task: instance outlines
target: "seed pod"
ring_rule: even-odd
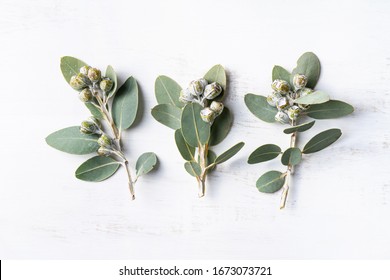
[[[101,77],[101,71],[99,69],[95,68],[90,68],[88,71],[88,77],[91,81],[91,82],[95,83],[99,81],[100,81]]]
[[[87,88],[83,89],[79,94],[79,98],[82,102],[87,103],[85,102],[90,102],[92,100],[93,96],[91,91]]]
[[[214,82],[210,84],[209,84],[205,87],[204,94],[204,98],[211,100],[215,98],[219,95],[220,95],[223,89],[222,88],[218,83]]]
[[[288,116],[291,119],[289,120],[293,120],[293,121],[297,119],[301,110],[300,109],[298,106],[295,105],[288,108],[287,112]]]
[[[278,111],[278,112],[275,116],[275,120],[279,122],[280,123],[284,124],[288,124],[289,122],[289,116],[283,111]]]
[[[79,74],[72,76],[69,83],[72,88],[76,90],[81,90],[86,87],[90,84],[88,77],[83,74],[79,73]]]
[[[289,106],[293,105],[291,99],[287,97],[284,97],[280,98],[277,102],[276,107],[280,110],[288,108]]]
[[[210,105],[210,109],[216,113],[216,116],[219,116],[222,112],[224,108],[224,106],[222,102],[212,101],[212,103]]]
[[[187,89],[181,90],[179,97],[179,100],[184,103],[191,103],[194,99],[194,97],[190,92],[188,88]]]
[[[80,126],[80,132],[84,134],[100,134],[100,129],[96,124],[92,122],[87,120],[88,121],[83,121]]]
[[[99,83],[100,88],[103,92],[107,92],[111,90],[113,86],[113,81],[108,78],[104,78],[106,79],[101,80],[100,85]]]
[[[88,72],[91,67],[89,66],[84,66],[80,68],[79,72],[87,76],[88,74]]]
[[[202,95],[205,88],[203,79],[198,79],[193,81],[189,84],[188,89],[191,94],[196,97]]]
[[[267,97],[267,101],[270,106],[276,107],[278,100],[282,98],[282,95],[276,92],[274,92],[270,94]]]
[[[112,146],[112,139],[108,136],[106,134],[102,134],[98,140],[97,143],[102,147],[107,148],[111,148]]]
[[[106,156],[106,157],[111,155],[112,154],[112,150],[111,149],[103,148],[105,147],[100,147],[97,152],[99,156]]]
[[[282,80],[278,79],[277,79],[272,82],[271,86],[273,90],[283,95],[285,95],[289,92],[290,88],[290,87],[287,81]]]
[[[212,123],[214,120],[216,116],[216,113],[208,107],[202,109],[200,113],[202,120],[208,123]]]
[[[301,89],[305,87],[308,81],[307,77],[305,75],[301,74],[295,74],[293,78],[293,84],[296,89]]]

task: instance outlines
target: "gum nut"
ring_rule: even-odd
[[[103,147],[100,147],[97,152],[99,154],[97,155],[104,156],[109,156],[111,154],[111,150]]]
[[[295,74],[293,78],[293,84],[296,89],[301,89],[305,87],[307,83],[308,80],[306,76],[302,74]]]
[[[101,123],[96,117],[92,116],[91,116],[86,120],[91,122],[93,123],[99,128],[101,129],[102,128],[102,124]]]
[[[201,81],[199,80],[195,80],[191,82],[188,87],[190,93],[194,96],[199,96],[203,94],[204,88],[204,87]]]
[[[72,76],[69,83],[72,88],[76,90],[81,90],[86,87],[87,87],[89,83],[88,82],[88,78],[84,75],[80,73],[77,75]]]
[[[79,72],[85,75],[88,75],[88,72],[91,67],[89,66],[84,66],[80,68]]]
[[[267,97],[267,101],[270,106],[276,107],[276,105],[279,99],[283,97],[279,94],[280,93],[274,92],[270,94]]]
[[[208,107],[207,107],[203,109],[202,109],[200,113],[200,115],[203,121],[210,123],[215,119],[216,115],[216,113]]]
[[[276,105],[279,110],[285,109],[286,108],[290,106],[290,102],[287,97],[283,97],[278,100]]]
[[[189,103],[193,101],[194,99],[194,98],[191,94],[188,89],[183,89],[185,90],[181,90],[179,97],[179,100],[184,103]]]
[[[278,79],[277,79],[272,82],[271,86],[273,90],[283,95],[287,94],[289,92],[290,88],[290,87],[287,81],[282,80]]]
[[[300,112],[300,108],[298,106],[294,105],[295,106],[290,107],[287,112],[288,116],[289,116],[290,120],[296,120],[298,117]]]
[[[283,111],[279,111],[275,116],[275,120],[280,123],[284,124],[288,124],[289,122],[289,118],[287,114]]]
[[[99,85],[101,90],[105,92],[107,92],[111,90],[113,86],[113,82],[110,79],[106,78],[101,81]]]
[[[97,128],[95,124],[91,122],[87,121],[83,121],[80,126],[80,132],[84,134],[92,134],[96,132],[97,130]]]
[[[211,100],[215,98],[222,93],[222,88],[218,83],[214,82],[210,84],[208,84],[205,88],[204,93],[204,97],[209,100]]]
[[[312,89],[308,88],[304,88],[297,91],[297,93],[298,97],[296,98],[298,98],[306,96],[314,92]]]
[[[88,77],[91,81],[91,82],[95,83],[99,81],[101,78],[101,71],[99,69],[95,68],[90,68],[88,71]]]
[[[208,84],[208,81],[206,79],[202,78],[197,81],[201,81],[200,82],[203,86],[204,89]]]
[[[212,101],[212,103],[210,105],[210,109],[216,113],[216,115],[220,115],[222,112],[224,108],[224,106],[222,102]]]
[[[97,142],[100,146],[106,148],[110,148],[112,145],[112,141],[110,137],[109,138],[106,134],[102,134],[104,135],[101,135]]]
[[[87,88],[83,89],[79,94],[79,98],[83,103],[88,102],[92,100],[93,96],[91,91]]]

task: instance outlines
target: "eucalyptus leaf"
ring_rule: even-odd
[[[352,113],[355,110],[352,106],[347,103],[341,101],[335,100],[330,100],[330,101],[320,104],[310,106],[306,112],[305,112],[308,116],[313,118],[316,119],[329,119],[342,117]]]
[[[159,104],[153,108],[151,112],[153,117],[159,122],[171,128],[176,130],[180,128],[181,126],[181,118],[182,110],[179,108],[171,104]]]
[[[232,115],[227,107],[226,106],[221,114],[221,115],[216,118],[212,126],[211,127],[210,140],[209,142],[210,146],[214,146],[219,144],[220,143],[225,139],[229,132],[232,125],[233,119]]]
[[[315,91],[315,92],[299,98],[294,101],[295,103],[302,104],[310,105],[313,104],[319,104],[327,102],[330,98],[329,95],[324,92],[320,91]]]
[[[294,126],[288,128],[283,131],[286,134],[290,134],[296,132],[303,132],[310,129],[313,126],[315,122],[313,119],[313,121],[305,123],[300,125]]]
[[[204,75],[204,79],[205,79],[210,83],[216,82],[220,85],[221,85],[224,91],[226,91],[226,86],[227,84],[226,79],[226,75],[224,67],[221,65],[219,64],[214,66]]]
[[[272,81],[276,80],[277,79],[283,80],[288,82],[290,85],[290,88],[293,88],[291,83],[290,83],[290,79],[291,73],[282,67],[277,65],[276,64],[273,68],[272,73]]]
[[[217,157],[217,155],[211,150],[209,150],[207,156],[207,162],[206,166],[208,166],[214,163]],[[214,165],[207,170],[209,172],[210,172],[214,170],[215,169],[215,165]]]
[[[250,94],[246,94],[245,97],[245,103],[248,108],[255,116],[264,121],[270,123],[275,122],[275,116],[278,112],[277,109],[271,106],[267,103],[266,97],[260,95]]]
[[[116,91],[118,83],[117,76],[112,66],[110,65],[108,65],[105,73],[105,77],[110,78],[112,80],[113,84],[113,86],[111,90],[107,93],[108,97],[109,98],[113,97]]]
[[[104,119],[103,118],[103,114],[98,106],[93,104],[94,103],[88,102],[86,103],[85,104],[85,105],[89,110],[93,116],[100,120]]]
[[[120,163],[113,159],[109,157],[96,156],[89,159],[80,165],[76,171],[75,175],[78,179],[86,181],[97,182],[103,181],[111,176],[119,169]]]
[[[273,193],[281,189],[282,188],[285,181],[285,173],[282,173],[278,171],[269,171],[264,174],[257,180],[256,185],[257,189],[261,192],[266,193]]]
[[[182,89],[180,85],[172,79],[166,76],[158,76],[155,82],[155,95],[158,103],[161,104],[170,104],[175,106],[181,109],[184,105],[184,103],[180,102],[179,97]]]
[[[253,152],[251,154],[248,159],[248,163],[250,164],[254,164],[271,160],[277,157],[281,154],[281,149],[279,146],[272,144],[265,144],[267,145],[263,145],[258,148]]]
[[[295,148],[290,148],[285,151],[282,156],[281,160],[282,164],[286,166],[290,165],[294,165],[298,164],[301,160],[302,158],[302,154],[299,148],[293,147]]]
[[[224,162],[228,160],[235,155],[241,150],[245,143],[243,142],[241,142],[237,144],[230,148],[226,151],[220,155],[216,158],[214,163],[217,164],[223,163]]]
[[[123,130],[129,128],[135,121],[138,109],[139,97],[138,86],[136,81],[133,77],[129,77],[126,81],[118,90],[114,98],[112,106],[112,112],[114,121],[119,130]]]
[[[136,174],[137,178],[141,176],[150,172],[156,166],[157,162],[157,157],[155,153],[151,152],[146,152],[148,153],[144,153],[137,159],[136,166]]]
[[[181,129],[177,129],[175,132],[175,141],[178,149],[181,155],[185,160],[189,161],[194,160],[195,150],[195,148],[190,146],[185,140],[182,134]]]
[[[184,166],[186,171],[191,175],[195,177],[199,177],[201,175],[202,171],[200,165],[196,162],[192,161],[189,161],[184,164]]]
[[[87,65],[86,63],[76,58],[69,56],[65,56],[61,58],[60,65],[61,71],[63,75],[63,76],[67,82],[69,84],[71,77],[80,73],[80,68]]]
[[[202,106],[196,103],[190,103],[185,106],[182,113],[181,118],[181,128],[183,136],[187,143],[193,147],[197,147],[201,144],[207,143],[210,137],[210,124],[205,122],[201,119],[200,112],[203,109]]]
[[[341,130],[339,129],[330,129],[320,133],[315,136],[304,146],[303,153],[306,154],[317,152],[327,147],[339,139],[342,134]]]
[[[295,74],[302,74],[306,76],[308,80],[306,87],[313,89],[314,89],[318,81],[320,76],[321,68],[320,62],[318,58],[314,53],[310,52],[306,52],[299,58],[297,62],[297,67],[293,70],[290,81],[291,85]]]
[[[97,143],[98,135],[91,135],[81,134],[79,126],[73,126],[71,127],[65,128],[50,134],[46,139],[47,144],[56,149],[68,153],[81,155],[85,154],[89,154],[97,151],[99,147]]]

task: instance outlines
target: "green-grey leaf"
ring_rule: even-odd
[[[276,80],[277,79],[283,80],[289,82],[291,89],[292,87],[290,83],[290,79],[291,73],[282,67],[277,65],[275,65],[272,71],[272,81]]]
[[[111,98],[115,94],[117,87],[118,83],[117,78],[117,76],[112,66],[110,65],[108,65],[105,74],[106,77],[110,78],[113,82],[114,83],[112,88],[108,93],[108,98]]]
[[[221,65],[220,64],[213,66],[204,76],[204,77],[209,83],[216,82],[221,85],[224,91],[226,91],[226,75],[224,67]]]
[[[330,101],[320,104],[310,106],[306,112],[305,112],[308,116],[313,118],[316,119],[329,119],[342,117],[352,113],[355,110],[352,106],[347,103],[341,101],[335,100],[330,100]]]
[[[286,134],[290,134],[296,132],[303,132],[310,129],[313,126],[315,122],[313,119],[313,121],[305,123],[300,125],[294,126],[288,128],[283,131]]]
[[[91,135],[81,134],[79,126],[73,126],[71,127],[65,128],[55,132],[49,135],[46,139],[47,144],[56,149],[67,153],[80,155],[93,153],[98,150],[99,146],[97,143],[98,135]]]
[[[158,76],[155,82],[155,95],[158,103],[161,104],[171,104],[181,109],[184,105],[184,103],[180,102],[179,98],[182,88],[177,82],[170,78],[162,75],[163,76]]]
[[[95,182],[99,182],[104,180],[110,177],[119,169],[120,163],[113,159],[109,157],[96,156],[89,159],[80,165],[76,171],[75,174],[76,177],[81,180]]]
[[[139,177],[150,172],[154,168],[157,163],[157,157],[155,153],[151,152],[146,152],[148,153],[143,153],[138,159],[136,163],[136,176]]]
[[[305,75],[308,79],[308,81],[306,87],[313,89],[314,89],[319,79],[321,70],[320,62],[318,58],[314,53],[310,52],[306,52],[299,58],[297,62],[297,66],[293,71],[291,77],[290,82],[292,85],[292,80],[295,74],[301,74]]]
[[[329,95],[324,92],[320,91],[315,91],[315,92],[299,98],[294,101],[295,103],[302,104],[310,105],[313,104],[319,104],[327,102],[330,98]]]
[[[184,164],[184,166],[185,168],[188,173],[193,176],[196,177],[200,176],[202,172],[200,165],[196,162],[192,161],[189,161]]]
[[[214,146],[220,143],[225,139],[229,132],[232,125],[232,121],[233,121],[232,115],[227,107],[226,106],[221,114],[221,115],[216,118],[212,126],[211,125],[210,139],[209,144],[210,142],[210,146]]]
[[[175,130],[180,128],[181,126],[181,118],[182,110],[179,108],[171,104],[159,104],[152,109],[151,113],[154,118],[159,122]]]
[[[201,144],[207,143],[210,137],[210,124],[205,122],[201,119],[200,112],[203,109],[202,106],[196,103],[190,103],[185,106],[182,113],[181,118],[181,127],[183,136],[187,143],[193,147],[197,147]]]
[[[267,103],[266,97],[260,95],[250,94],[246,94],[245,97],[245,103],[248,108],[255,116],[264,121],[270,123],[275,122],[275,116],[278,112],[277,109],[271,106]]]
[[[175,132],[175,141],[178,149],[181,155],[185,160],[189,161],[194,160],[195,148],[190,146],[185,140],[182,134],[181,129],[177,129]]]
[[[336,141],[342,134],[341,130],[339,129],[330,129],[320,133],[315,136],[305,145],[303,150],[302,153],[307,154],[317,152],[327,147]]]
[[[217,164],[223,163],[224,162],[228,160],[240,151],[244,145],[244,142],[241,142],[237,144],[230,148],[226,151],[220,155],[216,158],[214,163]]]
[[[293,147],[295,148],[290,148],[285,151],[282,156],[281,160],[282,164],[286,166],[290,165],[294,165],[298,164],[301,160],[302,158],[302,154],[299,148],[297,148]]]
[[[251,153],[251,154],[248,159],[248,163],[250,164],[254,164],[271,160],[275,158],[280,155],[282,149],[278,146],[273,144],[267,144],[261,146]]]
[[[273,193],[281,189],[282,188],[285,181],[285,174],[278,171],[269,171],[264,174],[257,180],[256,185],[257,189],[261,192],[266,193]]]
[[[97,104],[96,106],[92,103],[91,102],[87,102],[86,104],[85,102],[85,105],[89,110],[93,116],[100,120],[103,119],[103,115],[100,109],[100,108],[97,107]]]
[[[68,56],[65,56],[61,58],[60,65],[61,71],[64,77],[68,84],[69,84],[71,77],[78,74],[81,67],[88,65],[84,62],[76,58]]]
[[[129,77],[126,81],[118,90],[114,98],[112,106],[113,119],[117,127],[122,130],[129,128],[135,121],[138,109],[139,96],[138,95],[138,86],[136,81],[133,77]]]

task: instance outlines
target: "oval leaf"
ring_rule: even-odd
[[[195,148],[190,146],[185,140],[182,134],[181,129],[177,129],[175,132],[175,141],[178,149],[181,155],[185,160],[189,161],[194,160]]]
[[[216,158],[214,163],[217,164],[219,164],[228,160],[236,154],[241,150],[245,143],[244,142],[240,142],[229,149]]]
[[[103,181],[111,176],[116,172],[120,165],[117,161],[109,157],[96,156],[90,159],[89,159],[80,165],[76,171],[75,175],[78,179],[86,181],[97,182]]]
[[[80,68],[87,65],[86,63],[76,58],[68,56],[63,56],[60,61],[60,65],[61,71],[64,77],[68,84],[69,84],[70,80],[73,75],[77,75],[80,71],[79,72]]]
[[[278,171],[269,171],[264,174],[257,180],[256,185],[257,189],[261,192],[266,193],[273,193],[281,189],[282,188],[285,181],[285,173],[282,173]]]
[[[254,164],[271,160],[275,158],[280,155],[282,149],[278,146],[273,144],[265,144],[267,145],[263,145],[258,148],[249,156],[248,161],[249,164]]]
[[[320,104],[310,106],[306,112],[305,112],[308,116],[313,118],[316,119],[329,119],[342,117],[352,113],[355,110],[352,106],[347,103],[341,101],[335,100],[330,100],[330,101]]]
[[[133,77],[129,77],[126,81],[118,90],[115,96],[113,101],[112,108],[113,118],[116,125],[120,130],[128,129],[135,121],[138,109],[138,105],[139,99],[138,94],[138,86],[136,81]]]
[[[278,111],[277,110],[277,109],[271,106],[267,103],[266,97],[260,95],[250,94],[246,94],[245,97],[245,103],[248,108],[255,116],[264,121],[270,123],[275,122],[275,116]]]
[[[201,175],[202,171],[200,166],[197,162],[191,161],[187,162],[186,162],[184,166],[187,172],[191,175],[195,177],[197,177]]]
[[[290,78],[291,74],[287,70],[280,66],[276,65],[275,65],[272,71],[272,81],[278,79],[286,81],[290,84],[290,88],[292,88],[291,84],[290,83]]]
[[[179,99],[180,93],[182,89],[180,85],[176,82],[170,78],[166,76],[158,76],[155,82],[155,95],[158,103],[161,104],[170,104],[175,106],[181,109],[184,105],[184,103],[180,102]]]
[[[294,101],[295,103],[302,104],[310,105],[313,104],[319,104],[327,102],[330,98],[329,95],[324,92],[320,91],[315,91],[315,92],[299,98]]]
[[[64,128],[49,135],[46,139],[47,144],[56,149],[67,153],[80,155],[85,154],[89,154],[94,152],[98,150],[99,146],[97,143],[98,135],[91,135],[81,134],[79,126],[74,126],[72,127]]]
[[[103,114],[100,109],[99,106],[92,104],[94,103],[88,102],[86,103],[85,104],[85,105],[89,110],[93,116],[100,120],[104,119],[103,118]]]
[[[321,70],[320,62],[318,58],[314,53],[310,52],[306,52],[299,58],[297,62],[297,66],[293,71],[290,79],[290,83],[293,84],[292,81],[295,74],[301,74],[305,75],[308,79],[308,81],[306,87],[313,89],[314,89],[319,79]]]
[[[118,82],[117,80],[117,76],[112,66],[108,65],[105,73],[105,77],[109,78],[113,81],[113,85],[112,89],[108,92],[108,98],[109,98],[113,97],[116,91]]]
[[[136,176],[137,178],[141,176],[150,172],[156,166],[157,162],[157,156],[152,152],[149,152],[142,154],[138,159],[136,163]]]
[[[221,65],[219,64],[214,66],[204,75],[204,79],[205,79],[210,83],[216,82],[221,85],[224,91],[226,91],[226,73],[224,67]]]
[[[295,148],[290,148],[285,151],[282,156],[281,160],[282,164],[286,166],[290,165],[294,165],[298,164],[301,160],[302,158],[302,154],[299,148],[297,148],[293,147]]]
[[[181,128],[183,136],[187,143],[193,147],[198,147],[199,144],[203,144],[207,143],[210,137],[210,124],[205,122],[201,119],[200,112],[203,109],[202,106],[196,103],[192,103],[186,105],[183,110],[181,117]]]
[[[329,129],[318,134],[311,139],[305,146],[302,152],[306,154],[317,152],[327,147],[336,141],[342,134],[340,129]]]
[[[229,109],[225,107],[221,115],[216,118],[212,126],[211,125],[210,139],[209,144],[210,142],[210,146],[214,146],[220,143],[225,139],[229,132],[232,125],[233,119]]]
[[[315,121],[311,121],[306,123],[288,128],[283,131],[286,134],[290,134],[296,132],[303,132],[309,129],[314,125]]]
[[[181,116],[182,110],[179,108],[173,105],[169,104],[159,104],[152,109],[151,113],[154,118],[159,122],[175,130],[180,128],[181,126]]]

